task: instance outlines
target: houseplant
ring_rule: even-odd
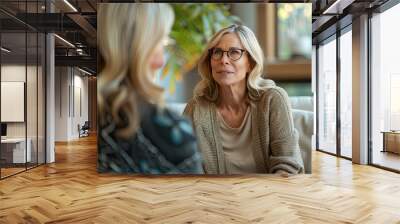
[[[200,56],[203,51],[206,44],[212,35],[222,28],[231,25],[231,24],[240,22],[239,18],[229,13],[229,4],[221,4],[211,3],[203,4],[193,3],[179,4],[172,4],[175,14],[175,19],[170,36],[175,42],[175,44],[169,47],[167,63],[162,72],[161,79],[165,78],[166,76],[170,76],[168,88],[171,93],[175,92],[176,83],[182,80],[184,74],[191,70],[195,67]]]

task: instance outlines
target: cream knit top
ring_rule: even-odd
[[[240,126],[236,128],[230,127],[224,120],[222,115],[218,111],[217,113],[220,133],[222,146],[224,153],[226,170],[228,174],[256,173],[257,170],[254,157],[252,153],[251,145],[252,139],[251,130],[251,118],[250,107],[248,107],[242,122]]]

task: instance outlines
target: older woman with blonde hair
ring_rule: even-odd
[[[174,15],[171,7],[166,4],[138,3],[125,4],[117,3],[100,4],[98,16],[98,43],[103,63],[101,72],[98,76],[98,99],[100,128],[98,136],[98,172],[161,174],[165,173],[202,173],[201,158],[191,127],[187,120],[163,108],[163,89],[153,82],[156,71],[164,65],[163,49],[174,20]]]
[[[241,25],[233,25],[221,30],[212,37],[199,61],[198,70],[202,78],[195,88],[193,99],[186,106],[184,114],[191,118],[197,135],[200,148],[204,158],[204,168],[206,173],[217,174],[266,173],[297,174],[305,171],[298,143],[298,135],[294,126],[288,96],[284,90],[276,86],[272,80],[262,78],[263,66],[263,53],[254,34],[248,27]]]

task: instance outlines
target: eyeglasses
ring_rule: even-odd
[[[229,48],[229,50],[227,51],[225,51],[220,48],[212,48],[208,50],[210,55],[213,60],[221,60],[225,52],[227,52],[227,54],[228,58],[234,61],[238,60],[242,57],[243,53],[247,50],[236,48]]]

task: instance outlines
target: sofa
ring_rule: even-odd
[[[313,98],[308,96],[297,96],[295,97],[290,97],[294,125],[299,135],[299,144],[305,168],[305,173],[311,173],[311,140],[313,133],[313,116],[314,118],[313,109]],[[167,108],[181,115],[187,103],[174,103],[170,102],[166,104]]]

